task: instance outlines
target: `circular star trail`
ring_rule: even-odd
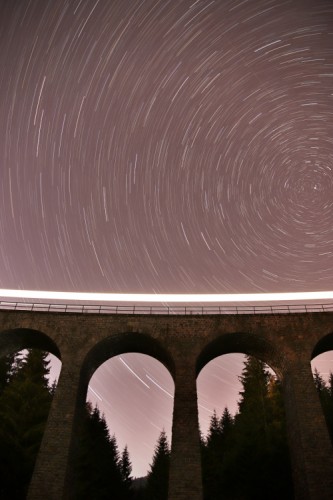
[[[0,288],[10,289],[132,293],[226,293],[301,292],[332,289],[333,278],[333,117],[333,6],[330,0],[220,0],[137,0],[133,1],[71,0],[0,1],[0,209]]]

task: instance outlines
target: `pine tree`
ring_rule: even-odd
[[[0,397],[6,386],[10,383],[10,382],[17,372],[21,367],[23,362],[23,357],[22,353],[12,353],[14,354],[9,354],[1,358],[0,359]]]
[[[281,387],[276,378],[270,373],[262,362],[251,357],[247,357],[240,379],[242,386],[240,393],[239,410],[234,418],[226,407],[219,421],[215,411],[212,417],[207,439],[202,448],[204,495],[204,500],[217,500],[221,498],[257,500],[269,500],[289,499],[293,498],[291,474],[285,428],[285,420]]]
[[[130,461],[128,449],[127,445],[126,445],[123,451],[120,462],[120,466],[123,480],[126,484],[130,485],[132,480],[131,477],[132,470],[132,466]]]
[[[205,445],[202,449],[202,462],[203,482],[205,495],[205,499],[208,498],[211,500],[219,499],[224,488],[224,484],[225,480],[223,467],[226,454],[227,439],[229,439],[233,423],[233,418],[226,407],[220,419],[218,418],[215,409],[212,416]]]
[[[330,371],[328,383],[328,388],[330,396],[330,397],[333,401],[333,373],[331,372]]]
[[[317,369],[315,369],[313,374],[315,386],[318,392],[322,407],[328,429],[331,440],[333,445],[333,375],[331,372],[327,384],[319,373]]]
[[[331,372],[330,371],[327,387],[328,393],[328,397],[326,415],[326,419],[331,439],[333,446],[333,373]]]
[[[266,440],[267,436],[267,410],[266,399],[269,374],[263,363],[259,360],[251,357],[247,357],[242,374],[239,378],[243,386],[243,390],[240,393],[241,398],[239,402],[239,411],[238,422],[245,422],[247,425],[251,422],[251,430],[248,431],[251,435],[256,434],[256,438],[262,441],[262,439]]]
[[[97,406],[92,409],[90,405],[87,405],[86,415],[81,425],[80,434],[80,448],[78,451],[78,460],[76,466],[77,485],[76,483],[77,498],[81,499],[93,500],[111,498],[126,498],[126,489],[122,477],[118,447],[115,436],[110,437],[106,422],[104,416],[100,412]]]
[[[132,481],[131,472],[132,474],[132,465],[130,459],[127,445],[126,445],[122,453],[120,461],[120,469],[122,478],[126,491],[126,498],[130,498],[130,493]]]
[[[3,391],[8,384],[10,380],[11,376],[11,371],[14,360],[14,355],[7,355],[1,358],[0,359],[0,395],[1,395]]]
[[[221,417],[220,422],[220,427],[224,443],[227,440],[231,433],[233,429],[234,425],[234,419],[229,411],[227,407],[226,406]]]
[[[153,459],[147,479],[146,498],[150,500],[167,500],[168,494],[169,467],[170,461],[170,451],[165,431],[163,429],[158,439],[155,449]]]
[[[207,446],[210,447],[214,447],[214,444],[220,441],[221,435],[222,435],[222,431],[220,426],[220,422],[217,416],[216,410],[214,408],[214,411],[210,421],[210,424],[207,437]]]
[[[244,388],[240,393],[239,412],[236,416],[234,425],[233,448],[228,455],[227,473],[226,477],[229,482],[227,488],[234,489],[235,496],[245,496],[249,499],[269,499],[292,498],[292,487],[288,449],[287,447],[284,420],[284,413],[280,387],[275,378],[268,371],[263,362],[251,357],[247,357],[240,380]]]
[[[321,395],[322,392],[326,389],[326,385],[324,380],[323,378],[318,371],[316,367],[313,374],[314,382],[315,386],[319,394]]]
[[[52,398],[47,383],[48,368],[47,353],[37,350],[28,350],[24,358],[16,357],[10,371],[10,380],[2,392],[0,400],[0,498],[25,498],[27,489],[43,434]]]

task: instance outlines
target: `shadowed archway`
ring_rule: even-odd
[[[272,368],[279,378],[282,376],[282,368],[284,365],[285,361],[283,357],[272,344],[269,340],[250,333],[243,332],[239,333],[228,333],[220,335],[206,346],[204,348],[199,355],[196,362],[196,372],[198,377],[201,370],[212,360],[217,357],[225,354],[238,353],[253,356],[259,359]]]
[[[4,356],[13,352],[18,352],[24,349],[35,348],[49,352],[61,360],[61,353],[55,341],[43,332],[38,330],[22,328],[13,328],[13,329],[2,331],[0,334],[0,356]]]

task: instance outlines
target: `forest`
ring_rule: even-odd
[[[226,499],[231,500],[286,500],[294,498],[281,387],[279,382],[265,364],[255,358],[247,357],[240,378],[242,388],[239,394],[238,411],[233,416],[226,407],[222,414],[213,413],[207,435],[201,435],[201,448],[204,500]],[[0,361],[0,498],[7,500],[25,499],[56,385],[50,383],[48,353],[37,350],[28,350],[23,353],[8,355]],[[74,489],[78,500],[112,499],[127,500],[167,500],[170,453],[170,446],[165,432],[161,430],[146,478],[133,479],[129,450],[125,447],[121,452],[117,444],[116,436],[111,434],[104,417],[98,408],[87,403],[79,432]],[[322,405],[331,438],[333,443],[333,373],[327,381],[315,370],[314,380]]]

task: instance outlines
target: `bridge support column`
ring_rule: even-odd
[[[76,425],[74,425],[77,418],[77,404],[79,389],[80,366],[76,364],[74,356],[71,360],[64,361],[56,390],[52,404],[43,438],[35,466],[27,498],[30,500],[56,500],[72,498],[71,489],[72,480],[70,480],[69,467],[74,462],[71,459],[73,445],[72,443]]]
[[[299,360],[290,362],[283,376],[284,398],[289,442],[294,481],[295,495],[296,500],[333,500],[333,451],[318,395],[314,385],[310,364],[308,360]]]
[[[169,492],[168,496],[169,500],[202,500],[202,482],[201,465],[200,438],[198,420],[198,415],[195,368],[192,365],[179,362],[179,366],[176,367],[174,407],[173,413],[172,442],[169,481]]]

